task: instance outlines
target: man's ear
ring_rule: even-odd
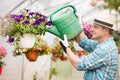
[[[106,28],[104,28],[105,32],[108,33],[110,32],[110,29]]]

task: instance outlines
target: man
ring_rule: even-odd
[[[85,71],[84,78],[84,80],[115,80],[116,73],[118,66],[118,51],[115,43],[113,38],[111,34],[114,29],[113,28],[113,22],[115,21],[114,17],[109,14],[108,15],[106,11],[104,12],[102,12],[96,16],[98,17],[94,19],[94,22],[91,28],[92,36],[92,38],[93,40],[88,39],[84,33],[83,30],[76,38],[76,40],[81,47],[86,50],[90,52],[88,55],[83,57],[79,58],[73,53],[69,47],[68,41],[66,35],[64,37],[64,42],[62,39],[60,42],[65,52],[66,52],[71,63],[77,70],[81,71]]]

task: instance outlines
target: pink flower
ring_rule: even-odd
[[[91,30],[91,24],[83,24],[83,28],[87,36],[90,38],[92,37]]]
[[[83,27],[86,32],[90,33],[91,32],[90,27],[91,29],[91,25],[89,24],[85,25],[83,26],[85,27]]]
[[[7,52],[7,50],[2,46],[0,46],[0,55],[4,57],[6,56]]]

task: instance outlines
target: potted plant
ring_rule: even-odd
[[[46,42],[46,41],[41,38],[42,37],[38,35],[36,36],[35,37],[35,43],[33,47],[31,48],[19,48],[19,47],[15,49],[13,55],[14,53],[14,56],[20,55],[24,53],[25,53],[26,57],[29,61],[36,61],[38,57],[39,56],[48,54],[50,52],[50,48]]]
[[[13,44],[15,47],[26,48],[32,48],[35,42],[35,38],[34,35],[44,35],[47,27],[46,28],[47,24],[49,26],[51,25],[51,21],[48,21],[48,17],[44,15],[39,12],[33,12],[27,9],[24,9],[19,12],[20,13],[15,14],[11,14],[7,16],[7,19],[9,23],[9,25],[7,25],[6,29],[5,33],[6,31],[5,35],[8,35],[9,39],[8,38],[8,42]]]
[[[32,48],[28,49],[27,53],[26,51],[26,56],[29,61],[36,61],[37,58],[40,54],[40,56],[43,55],[48,54],[50,52],[50,48],[46,42],[39,36],[36,36],[36,40],[34,46]]]
[[[2,68],[5,64],[6,63],[1,60],[5,57],[7,53],[6,49],[2,46],[0,46],[0,75],[2,72]]]

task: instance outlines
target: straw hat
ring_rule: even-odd
[[[97,14],[94,20],[94,24],[95,23],[105,27],[115,30],[116,30],[114,24],[115,26],[116,19],[114,15],[110,14],[109,10],[105,10]]]

